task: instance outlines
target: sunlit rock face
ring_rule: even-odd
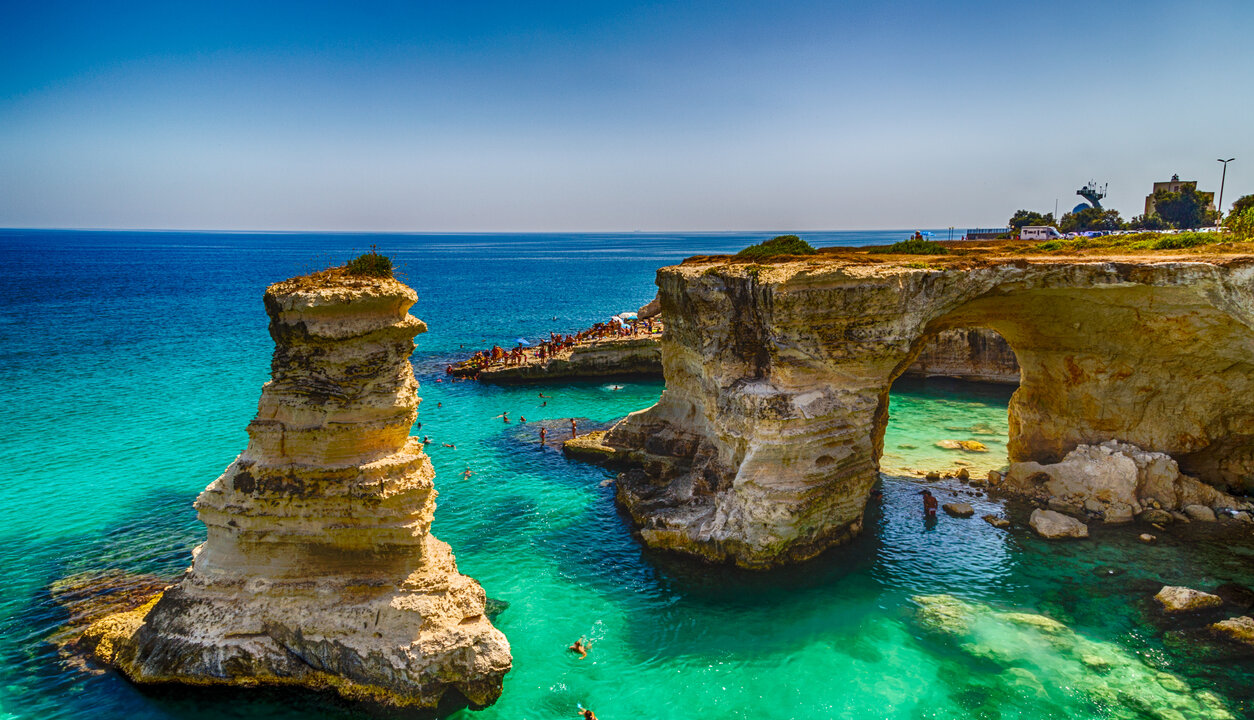
[[[334,689],[346,696],[394,705],[431,707],[460,695],[476,706],[495,701],[511,662],[508,642],[485,616],[485,594],[477,582],[459,573],[449,547],[428,533],[435,507],[434,470],[419,441],[408,436],[420,401],[409,357],[425,324],[406,313],[417,297],[411,289],[394,280],[353,278],[333,270],[272,285],[264,296],[275,348],[271,380],[264,386],[256,418],[248,425],[248,447],[196,500],[195,507],[209,534],[184,577],[151,606],[88,631],[103,657],[136,681],[208,684],[291,684]]]
[[[617,494],[648,544],[756,569],[804,559],[859,532],[866,498],[876,476],[892,381],[908,368],[931,337],[954,328],[990,328],[1005,338],[1019,361],[1022,379],[1009,407],[1011,460],[1054,463],[1077,446],[1116,438],[1176,458],[1182,471],[1215,486],[1243,490],[1254,486],[1254,277],[1254,259],[1225,257],[1208,261],[1051,259],[1031,261],[1016,258],[952,264],[940,269],[833,259],[756,265],[704,259],[658,271],[659,301],[668,323],[662,345],[666,388],[657,406],[628,417],[608,434],[606,444],[633,454],[640,467],[621,476]]]
[[[1067,454],[1061,462],[1045,465],[1030,461],[1011,463],[1004,474],[992,473],[989,484],[1000,492],[1024,496],[1033,500],[1081,508],[1102,517],[1108,522],[1128,521],[1150,509],[1161,511],[1182,511],[1186,508],[1200,506],[1213,510],[1243,508],[1246,503],[1181,473],[1177,463],[1167,454],[1146,452],[1130,444],[1109,441],[1098,445],[1081,445]]]
[[[994,331],[982,328],[956,328],[938,333],[926,343],[912,365],[906,370],[905,375],[924,377],[944,377],[976,382],[1016,385],[1019,381],[1019,366],[1013,351],[1003,338]]]

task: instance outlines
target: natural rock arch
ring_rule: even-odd
[[[1011,460],[1054,461],[1079,444],[1119,439],[1176,456],[1184,470],[1218,486],[1245,490],[1254,478],[1254,259],[1224,258],[1207,262],[1000,260],[937,269],[833,260],[784,263],[765,267],[718,260],[692,262],[658,271],[659,298],[668,323],[662,354],[667,387],[657,405],[627,418],[608,434],[606,443],[627,453],[639,466],[621,475],[617,494],[647,544],[756,568],[805,559],[859,532],[867,495],[876,478],[890,383],[908,367],[928,337],[952,327],[989,327],[1004,336],[1019,358],[1022,382],[1010,405]]]

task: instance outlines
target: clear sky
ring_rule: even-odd
[[[1015,209],[1064,210],[1080,201],[1073,192],[1090,178],[1110,185],[1108,204],[1129,217],[1139,213],[1151,183],[1178,174],[1217,191],[1221,157],[1238,157],[1229,167],[1224,203],[1254,191],[1254,9],[1252,0],[1060,0],[1044,3],[914,0],[910,2],[598,2],[316,2],[65,2],[9,0],[0,5],[0,227],[394,230],[413,231],[774,230],[960,227],[1002,224]]]

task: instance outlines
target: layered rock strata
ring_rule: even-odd
[[[941,332],[926,342],[915,361],[904,373],[908,376],[931,377],[945,377],[974,382],[1015,385],[1019,384],[1019,367],[1014,352],[1003,338],[994,331],[981,328],[956,328]]]
[[[378,701],[388,705],[434,707],[449,693],[479,706],[494,702],[511,663],[508,642],[485,616],[485,593],[477,582],[459,573],[451,550],[429,533],[435,504],[432,466],[419,441],[408,436],[420,401],[409,357],[425,324],[406,313],[417,295],[395,280],[354,278],[333,270],[272,285],[264,296],[275,348],[271,380],[264,386],[256,418],[248,425],[248,448],[197,498],[195,506],[208,534],[184,577],[145,607],[95,623],[84,636],[102,657],[138,683],[273,684],[331,688],[348,697]]]
[[[576,345],[567,353],[541,361],[529,362],[519,365],[488,367],[477,372],[476,376],[480,381],[508,384],[568,379],[635,376],[660,377],[662,373],[660,340],[651,337],[601,339]]]
[[[917,268],[906,261],[879,261],[851,253],[754,267],[725,258],[701,258],[658,271],[659,301],[668,327],[662,342],[666,389],[656,406],[627,417],[607,435],[607,445],[639,454],[641,465],[620,477],[617,494],[648,544],[757,569],[804,559],[859,532],[868,492],[877,475],[891,383],[913,363],[930,338],[953,328],[987,327],[1005,338],[1020,363],[1021,381],[1009,407],[1011,460],[1055,463],[1076,447],[1117,437],[1151,451],[1168,453],[1190,475],[1220,487],[1254,487],[1254,310],[1254,258],[1243,256],[1084,258],[990,257],[936,261],[936,267]]]
[[[1107,522],[1127,522],[1137,516],[1153,522],[1171,522],[1170,513],[1198,507],[1214,521],[1216,509],[1231,510],[1245,507],[1246,503],[1181,473],[1177,462],[1165,453],[1147,452],[1129,444],[1111,440],[1099,445],[1082,445],[1071,451],[1060,462],[1046,465],[1031,461],[1012,463],[1005,473],[990,473],[990,486],[1000,492],[1022,496],[1074,514],[1088,513],[1101,517]]]

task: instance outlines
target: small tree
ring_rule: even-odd
[[[1254,208],[1254,194],[1242,196],[1234,202],[1230,211],[1226,218],[1227,221],[1231,221],[1232,219],[1241,216],[1246,209]]]
[[[1065,214],[1059,224],[1059,230],[1064,232],[1109,231],[1120,229],[1123,224],[1121,217],[1117,210],[1088,207],[1082,210]]]
[[[1051,226],[1055,224],[1055,219],[1052,212],[1044,214],[1021,209],[1015,212],[1011,217],[1008,223],[1013,232],[1018,232],[1023,226]]]
[[[1227,221],[1226,226],[1231,233],[1239,240],[1254,240],[1254,204],[1246,207],[1239,213],[1234,212],[1229,215]]]
[[[1132,220],[1127,223],[1127,228],[1137,230],[1161,230],[1166,229],[1170,226],[1157,214],[1141,215],[1135,216]]]
[[[386,256],[378,254],[374,246],[372,244],[371,251],[349,261],[346,266],[348,275],[384,278],[390,278],[394,275],[391,260]]]
[[[1190,229],[1204,226],[1215,219],[1215,213],[1209,209],[1209,199],[1207,195],[1200,193],[1191,185],[1187,185],[1177,192],[1161,190],[1154,194],[1155,213],[1173,227],[1183,229]]]

